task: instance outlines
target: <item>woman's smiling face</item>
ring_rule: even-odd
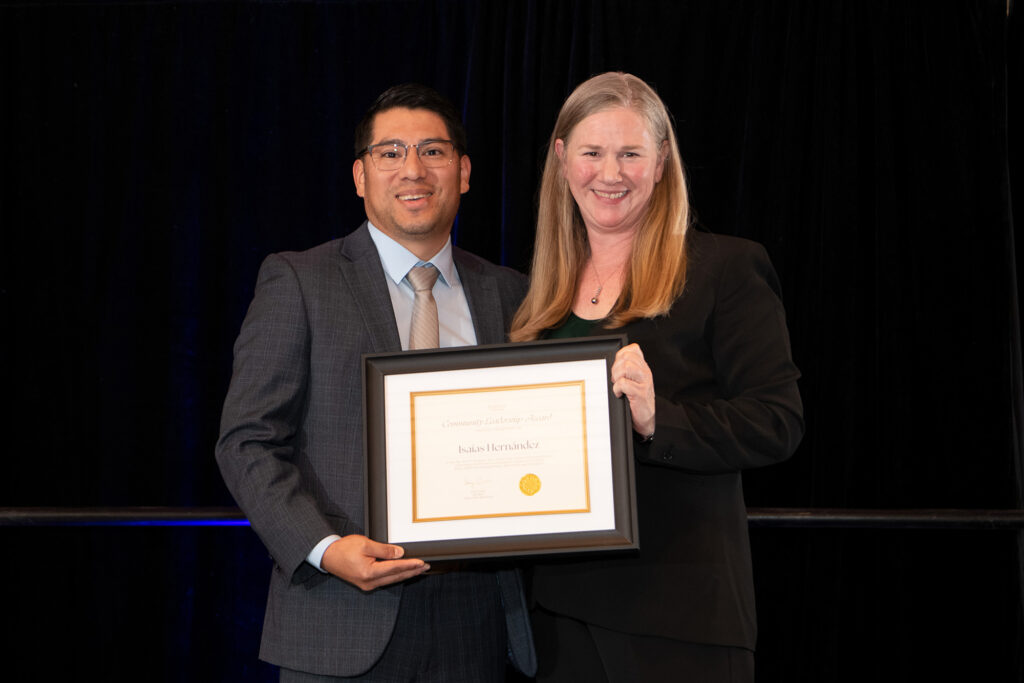
[[[562,172],[589,231],[610,232],[636,231],[647,209],[654,186],[661,178],[664,166],[663,144],[653,138],[643,117],[632,109],[618,107],[594,113],[580,121],[565,140],[556,139],[555,150],[562,164]]]

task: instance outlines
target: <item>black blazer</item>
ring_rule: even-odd
[[[629,556],[607,556],[538,564],[534,570],[533,596],[544,608],[603,627],[636,634],[655,635],[691,642],[754,648],[757,633],[750,553],[741,470],[785,460],[793,453],[803,434],[802,405],[797,387],[798,371],[793,362],[777,276],[763,247],[747,240],[691,231],[688,241],[689,265],[685,289],[666,317],[636,321],[620,329],[639,345],[653,373],[656,397],[656,432],[652,444],[636,444],[640,552]],[[592,334],[607,333],[599,327]]]

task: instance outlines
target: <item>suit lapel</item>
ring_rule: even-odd
[[[379,256],[365,223],[345,238],[342,243],[340,269],[362,318],[363,323],[371,339],[372,352],[385,352],[401,350],[401,343],[395,320],[391,300]]]
[[[501,301],[497,286],[496,278],[483,272],[477,264],[466,258],[459,249],[453,249],[453,256],[463,287],[471,313],[478,344],[493,344],[505,342],[505,334]]]

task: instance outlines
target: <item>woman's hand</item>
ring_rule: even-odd
[[[617,397],[625,395],[629,401],[634,430],[644,438],[655,431],[655,397],[652,371],[644,359],[642,351],[637,344],[633,343],[624,347],[617,352],[611,371],[612,388]]]

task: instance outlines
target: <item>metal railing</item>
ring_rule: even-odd
[[[748,519],[751,528],[808,528],[939,529],[1012,530],[1024,529],[1024,509],[835,509],[813,508],[749,508]],[[172,507],[0,507],[0,527],[193,526],[247,526],[248,522],[238,508],[220,507],[198,507],[194,508]]]

